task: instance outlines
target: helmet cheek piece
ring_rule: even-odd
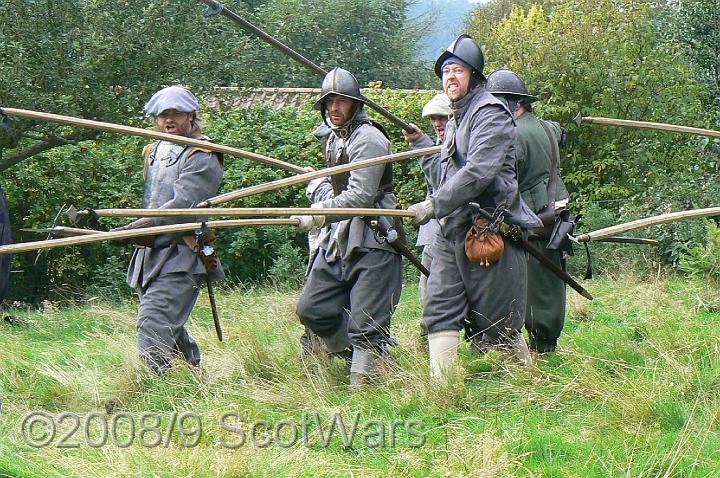
[[[327,110],[326,101],[324,100],[320,102],[319,108],[321,116],[323,121],[327,126],[332,127],[332,125],[328,123],[327,118]]]

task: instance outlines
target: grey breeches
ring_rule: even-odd
[[[463,326],[463,319],[467,317],[482,333],[494,338],[498,337],[509,329],[518,330],[522,328],[525,314],[527,283],[527,266],[526,253],[510,241],[506,239],[504,253],[497,262],[487,267],[469,261],[465,255],[463,234],[452,240],[438,234],[433,245],[432,273],[428,279],[423,319],[424,326],[430,333],[448,330],[460,330]]]
[[[301,322],[321,337],[328,337],[338,332],[339,328],[346,326],[349,340],[353,346],[368,349],[379,348],[389,336],[390,320],[400,296],[402,276],[401,257],[397,254],[382,250],[372,249],[366,252],[355,253],[346,261],[339,260],[327,263],[322,249],[316,256],[306,283],[301,293],[296,312]]]
[[[185,324],[198,297],[200,289],[199,285],[203,278],[202,274],[193,275],[188,273],[179,272],[177,273],[161,274],[152,280],[146,289],[138,291],[140,298],[137,320],[138,348],[141,357],[153,370],[160,371],[168,367],[172,358],[178,355],[192,365],[200,365],[200,351],[197,344],[187,331]]]

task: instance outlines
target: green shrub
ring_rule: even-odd
[[[45,238],[19,230],[23,228],[48,228],[59,210],[73,203],[77,207],[141,207],[143,185],[141,151],[147,140],[133,137],[112,137],[100,142],[90,142],[58,148],[27,160],[6,171],[4,181],[16,243]],[[14,255],[12,281],[8,299],[33,302],[48,299],[81,298],[89,294],[116,296],[131,293],[123,281],[129,250],[103,243],[94,245],[50,250],[34,265],[35,253]],[[248,109],[221,107],[203,111],[207,124],[205,131],[215,141],[303,166],[324,167],[320,145],[310,132],[321,122],[318,112],[311,109],[311,97],[304,105],[276,110],[261,102]],[[307,255],[306,236],[287,226],[270,226],[219,230],[216,246],[230,281],[247,283],[271,281],[284,287],[302,283]],[[239,158],[227,157],[221,193],[289,176],[291,173]],[[432,92],[414,95],[388,90],[370,89],[367,94],[405,119],[430,129],[430,125],[421,123],[420,112],[423,104],[432,96]],[[227,207],[307,207],[309,203],[304,193],[304,185],[297,185],[227,203]],[[422,199],[425,188],[423,175],[414,160],[394,164],[396,190],[402,207]],[[384,121],[396,152],[408,149],[400,130]],[[101,219],[101,227],[112,228],[132,219]],[[415,228],[409,228],[413,238]]]
[[[290,243],[282,243],[278,249],[277,256],[273,264],[268,271],[268,275],[273,284],[281,288],[297,288],[301,286],[304,281],[304,274],[307,268],[308,262],[308,251],[299,248]]]
[[[678,269],[683,272],[691,276],[712,278],[716,281],[720,278],[720,229],[715,222],[708,220],[703,221],[707,232],[705,243],[688,244],[679,252]]]

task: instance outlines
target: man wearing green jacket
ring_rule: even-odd
[[[486,87],[492,94],[505,102],[513,113],[516,124],[516,161],[520,194],[524,202],[540,217],[547,216],[549,223],[554,222],[554,216],[568,203],[568,193],[560,177],[559,164],[559,146],[563,141],[563,130],[557,123],[539,119],[533,113],[532,103],[539,99],[529,94],[523,80],[510,69],[499,69],[488,75]],[[564,322],[566,298],[565,283],[530,255],[528,261],[528,290],[525,324],[530,336],[530,348],[541,353],[555,350]],[[565,269],[565,258],[560,251],[547,249],[547,239],[538,238],[533,241],[535,246],[559,266]]]

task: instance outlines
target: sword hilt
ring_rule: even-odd
[[[213,246],[204,242],[203,238],[207,233],[208,235],[209,229],[206,222],[202,222],[201,227],[193,231],[193,235],[197,238],[196,239],[198,246],[198,251],[201,255],[206,257],[211,256],[214,252]]]
[[[510,216],[510,212],[505,208],[501,206],[496,208],[493,214],[491,214],[475,202],[470,202],[469,205],[472,212],[473,223],[480,216],[487,220],[488,224],[483,227],[495,233],[498,232],[503,224],[506,217]]]

